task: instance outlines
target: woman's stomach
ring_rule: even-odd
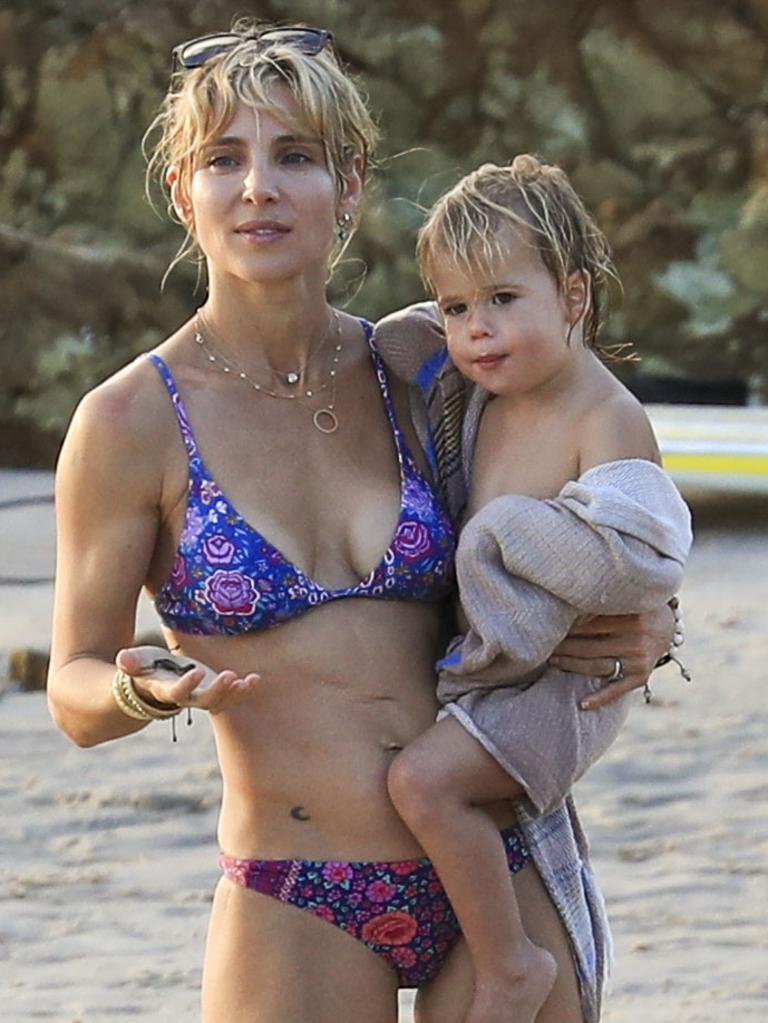
[[[224,787],[219,829],[220,846],[228,853],[242,858],[395,859],[421,855],[421,851],[391,805],[386,784],[388,767],[396,753],[435,721],[435,658],[440,655],[438,605],[343,598],[269,631],[233,637],[174,637],[184,655],[201,659],[217,670],[230,668],[242,675],[253,670],[261,675],[261,685],[247,703],[212,717]]]

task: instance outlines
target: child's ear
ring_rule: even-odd
[[[568,323],[573,327],[582,321],[589,309],[591,302],[591,278],[588,272],[581,270],[572,272],[567,278],[564,296]]]

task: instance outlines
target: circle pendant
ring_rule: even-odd
[[[339,425],[337,416],[333,410],[329,408],[322,408],[315,411],[313,415],[313,422],[315,427],[322,433],[327,434],[331,434],[337,431]]]
[[[298,383],[300,378],[300,374],[293,371],[287,373],[285,378],[287,384],[292,386]]]

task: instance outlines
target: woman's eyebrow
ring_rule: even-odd
[[[275,137],[273,141],[277,144],[296,144],[313,145],[322,146],[322,141],[319,137],[298,132],[290,132]]]
[[[276,145],[296,144],[322,146],[322,141],[317,136],[293,132],[287,132],[273,138],[272,143]],[[219,146],[238,146],[243,147],[247,146],[247,141],[239,136],[229,135],[223,135],[212,138],[201,147],[205,150]]]
[[[242,146],[246,144],[243,139],[236,136],[227,135],[223,136],[217,136],[205,143],[201,148],[204,150],[220,146]]]

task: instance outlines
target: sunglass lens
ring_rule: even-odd
[[[177,47],[174,51],[174,55],[179,64],[187,70],[203,66],[207,61],[221,53],[231,49],[250,37],[232,33],[222,33],[192,40]],[[308,55],[318,55],[331,38],[331,33],[323,29],[303,28],[270,29],[251,38],[256,40],[258,50],[266,46],[275,44],[291,46]]]
[[[213,57],[231,48],[241,41],[242,37],[232,33],[224,33],[193,40],[181,46],[176,51],[177,59],[182,66],[189,69],[200,67]]]
[[[259,35],[259,44],[264,45],[277,44],[291,46],[310,56],[319,54],[326,44],[330,35],[327,31],[319,29],[273,29]]]

